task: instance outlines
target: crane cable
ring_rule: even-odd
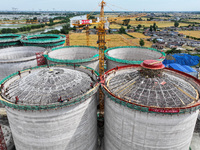
[[[132,12],[134,12],[125,8],[123,8],[119,6],[117,6],[113,4],[106,2],[106,3],[110,5],[121,9],[124,10]],[[107,6],[108,6],[108,5],[107,4]]]

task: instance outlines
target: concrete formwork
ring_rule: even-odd
[[[121,66],[131,64],[140,64],[145,60],[150,59],[154,59],[158,60],[163,61],[165,56],[165,53],[152,48],[139,47],[131,46],[125,46],[121,47],[116,47],[108,49],[105,52],[105,56],[107,63],[107,70],[114,68],[117,66]]]
[[[94,70],[98,71],[99,69],[99,63],[98,50],[96,47],[82,46],[67,46],[65,47],[55,48],[50,52],[46,55],[44,56],[47,58],[48,64],[55,64],[59,63],[72,64],[77,64],[87,66],[94,69]]]
[[[15,34],[1,34],[0,37],[0,49],[7,47],[14,46],[20,46],[21,45],[20,38],[21,40],[21,35]]]
[[[25,46],[23,47],[15,47],[5,48],[0,50],[0,80],[18,71],[32,67],[38,66],[39,57],[37,57],[36,53],[42,53],[46,50],[44,48],[38,47],[32,47]]]
[[[3,83],[4,87],[2,90],[1,101],[6,107],[9,122],[12,132],[15,145],[17,150],[27,149],[32,150],[39,150],[43,149],[54,150],[96,150],[97,144],[97,109],[96,111],[97,104],[96,95],[99,84],[95,82],[97,81],[96,72],[92,74],[90,68],[86,68],[78,65],[74,66],[60,65],[49,65],[50,69],[43,66],[35,69],[25,71],[21,73],[21,79],[17,74],[10,77]],[[16,96],[18,100],[16,104]]]
[[[199,99],[200,81],[192,76],[170,69],[164,69],[162,77],[156,77],[154,78],[141,76],[143,72],[141,67],[137,65],[132,65],[125,67],[119,67],[116,69],[109,70],[104,76],[102,89],[106,96],[105,98],[104,139],[104,149],[107,150],[162,150],[188,150],[190,145],[196,121],[199,113],[200,103]]]

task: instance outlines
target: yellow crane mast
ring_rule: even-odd
[[[104,7],[106,3],[102,0],[101,5],[100,3],[101,7],[100,18],[98,26],[98,40],[97,44],[98,42],[99,52],[99,72],[100,76],[104,74],[104,57],[105,43],[106,45],[105,38],[105,28],[104,23],[105,25],[104,11]],[[102,118],[104,111],[104,95],[101,89],[99,91],[99,97],[100,111],[100,115]]]
[[[86,25],[86,29],[85,27],[86,31],[86,34],[87,46],[89,46],[89,25]],[[87,14],[87,20],[89,20],[89,16],[91,15]]]

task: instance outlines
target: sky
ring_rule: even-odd
[[[59,11],[99,11],[101,7],[98,7],[98,4],[102,1],[100,0],[1,0],[0,10],[12,10],[12,8],[17,8],[18,10],[39,11],[39,10],[46,11],[54,11],[52,10]],[[104,0],[107,4],[106,8],[105,6],[105,11],[200,11],[200,0]]]

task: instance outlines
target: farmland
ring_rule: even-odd
[[[139,37],[138,39],[134,39],[124,34],[110,34],[106,35],[106,46],[109,47],[126,46],[139,46]],[[70,45],[86,45],[86,37],[85,33],[74,33],[70,34]],[[89,42],[90,46],[98,46],[97,43],[97,35],[90,35],[90,40]],[[145,43],[144,47],[151,47],[152,43],[148,41],[145,40],[147,39],[144,39]]]
[[[200,38],[200,31],[181,31],[178,33],[181,33],[185,35],[194,37],[199,38]]]
[[[143,26],[144,25],[146,27],[150,27],[151,24],[152,26],[155,22],[156,24],[159,28],[162,28],[167,27],[174,26],[174,22],[166,21],[139,21],[131,20],[129,24],[129,25],[134,26],[138,26],[139,24]],[[179,26],[187,26],[190,24],[184,23],[179,23]],[[121,24],[124,22],[122,20],[118,20],[118,21],[115,22]]]

